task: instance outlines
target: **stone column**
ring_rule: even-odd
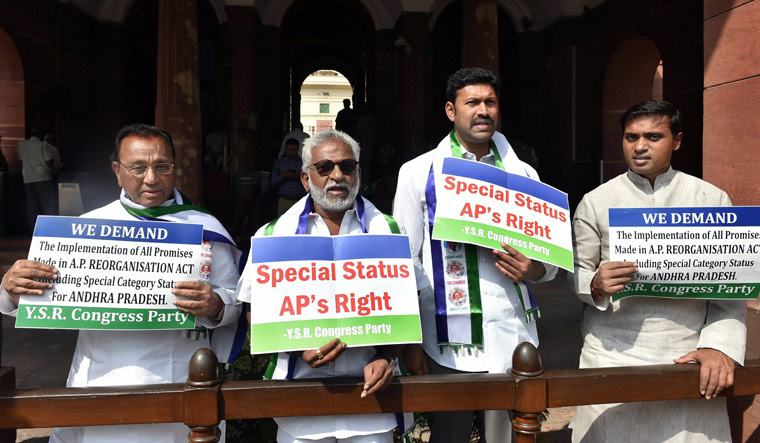
[[[704,0],[704,64],[703,171],[704,179],[716,185],[728,193],[734,205],[760,205],[760,193],[756,177],[760,162],[756,152],[757,140],[757,129],[760,125],[760,115],[757,111],[757,105],[760,101],[760,46],[752,43],[760,40],[760,30],[756,25],[760,17],[760,2],[750,2],[735,6],[738,2],[727,2],[715,0]],[[755,441],[760,433],[757,429],[760,422],[760,396],[730,397],[728,405],[734,441]],[[748,301],[746,360],[760,358],[760,301]]]
[[[497,0],[463,0],[463,21],[462,56],[462,67],[480,67],[489,69],[496,74],[499,74],[498,20]]]
[[[425,134],[425,123],[429,113],[425,106],[425,57],[429,50],[428,45],[429,34],[428,29],[429,18],[427,14],[406,12],[400,17],[397,27],[401,32],[394,43],[397,59],[401,66],[399,79],[400,83],[399,93],[401,118],[401,123],[403,138],[404,155],[412,158],[426,151]],[[439,109],[433,110],[443,113],[443,103]]]
[[[234,172],[251,170],[253,162],[253,134],[255,121],[251,119],[254,109],[256,85],[254,81],[256,73],[254,60],[256,32],[254,27],[258,20],[255,9],[251,6],[226,6],[231,45],[230,80],[230,140],[236,148],[230,161],[230,171]]]
[[[197,17],[197,0],[159,0],[157,75],[157,86],[155,124],[172,135],[176,153],[175,165],[177,181],[176,186],[197,203],[201,200],[201,154],[202,150],[199,81],[199,63]]]

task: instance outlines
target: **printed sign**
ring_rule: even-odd
[[[508,244],[531,259],[555,265],[573,271],[573,256],[571,228],[567,195],[550,186],[523,176],[508,173],[494,166],[457,158],[444,158],[442,176],[435,176],[436,198],[436,210],[432,238],[440,240],[469,243],[492,249],[502,249],[501,243]]]
[[[640,269],[636,280],[626,285],[624,289],[613,296],[613,301],[630,296],[648,296],[672,298],[707,299],[757,299],[760,292],[760,269],[756,264],[760,259],[760,229],[756,224],[760,218],[760,207],[698,207],[694,208],[637,208],[633,209],[611,208],[609,212],[610,261],[636,261]]]
[[[191,329],[195,327],[195,316],[179,311],[172,303],[175,298],[171,291],[176,281],[199,280],[201,257],[202,225],[160,222],[93,219],[70,217],[39,216],[37,221],[29,253],[28,259],[51,265],[58,270],[58,279],[50,282],[54,287],[40,295],[23,295],[20,300],[16,326],[23,328],[76,329],[142,330],[167,329]]]
[[[350,346],[362,346],[422,342],[415,278],[408,237],[404,235],[379,235],[363,234],[342,236],[293,236],[252,238],[250,264],[244,269],[251,284],[251,353],[281,352],[314,348],[324,345],[336,337]]]

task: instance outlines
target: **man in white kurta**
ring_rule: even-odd
[[[508,253],[469,245],[476,254],[483,325],[472,325],[465,319],[452,319],[436,313],[436,272],[442,272],[434,263],[433,255],[463,246],[430,239],[431,216],[435,213],[434,188],[432,184],[444,158],[455,156],[500,167],[508,172],[538,180],[536,171],[518,158],[504,136],[495,130],[498,120],[498,80],[490,71],[474,68],[464,68],[450,77],[446,112],[455,129],[443,139],[437,148],[404,164],[400,170],[393,215],[407,231],[413,251],[412,256],[415,261],[425,357],[409,346],[403,351],[407,369],[414,374],[472,372],[506,373],[511,367],[512,353],[518,344],[526,341],[538,346],[538,338],[533,314],[536,308],[524,280],[539,282],[554,279],[557,268],[532,261],[511,247],[503,245]],[[456,442],[469,441],[473,411],[428,413],[431,430],[430,442]],[[488,442],[510,441],[512,435],[508,411],[485,411],[480,427]],[[467,336],[473,327],[482,329],[482,343],[477,343]],[[440,245],[437,251],[431,248],[436,242]],[[447,328],[438,327],[442,322]]]
[[[371,202],[357,195],[359,187],[359,145],[344,132],[330,130],[321,132],[306,141],[303,151],[302,183],[309,194],[296,203],[278,219],[259,229],[255,236],[274,235],[342,235],[367,233],[384,234],[398,233],[397,225],[378,210]],[[320,378],[350,376],[365,376],[364,397],[383,389],[390,383],[392,376],[391,360],[396,357],[402,346],[364,347],[347,348],[337,338],[316,349],[299,352],[277,354],[265,376],[274,379]],[[398,425],[395,414],[381,414],[274,418],[278,425],[277,441],[281,443],[315,442],[324,443],[337,442],[348,443],[393,442],[393,429]],[[237,293],[240,300],[251,304],[251,289],[252,267],[247,266],[240,280]]]
[[[41,138],[41,133],[37,128],[33,128],[31,137],[19,143],[17,149],[18,158],[22,165],[22,173],[25,189],[28,220],[30,229],[34,229],[37,216],[41,214],[46,215],[56,214],[57,190],[53,180],[53,155],[45,146]]]
[[[223,362],[234,353],[233,348],[241,306],[234,297],[234,289],[238,279],[238,262],[241,254],[218,220],[188,203],[173,185],[173,167],[170,174],[158,175],[162,162],[168,163],[174,158],[169,135],[148,125],[132,125],[122,129],[117,138],[114,167],[119,182],[123,187],[119,200],[83,215],[83,217],[122,220],[149,219],[204,224],[204,240],[210,241],[212,261],[208,284],[198,281],[177,283],[173,292],[188,299],[176,303],[180,310],[195,314],[197,325],[216,331],[211,342],[208,332],[199,330],[190,332],[173,330],[155,331],[80,331],[67,383],[67,387],[94,387],[170,383],[185,383],[189,360],[196,350],[205,347],[213,348]],[[174,443],[187,441],[188,427],[181,423],[57,428],[51,434],[51,442],[131,442],[142,441]],[[54,278],[55,269],[33,261],[19,260],[4,277],[0,294],[0,312],[15,317],[19,294],[39,294],[51,285],[35,281],[33,277]],[[139,165],[150,165],[141,177],[134,177],[129,169]]]
[[[610,296],[632,280],[637,268],[635,263],[609,262],[609,208],[730,206],[730,199],[722,190],[697,178],[672,169],[670,162],[671,154],[681,146],[680,115],[668,102],[649,101],[635,106],[620,119],[624,129],[623,152],[630,169],[585,195],[575,212],[573,223],[575,246],[575,273],[568,277],[575,292],[584,303],[582,330],[584,341],[579,368],[606,367],[700,362],[703,377],[711,377],[706,386],[696,386],[708,399],[582,406],[578,408],[572,423],[573,441],[596,442],[620,441],[632,438],[655,442],[686,442],[731,441],[725,397],[714,398],[720,390],[732,384],[734,363],[743,364],[746,343],[745,302],[728,300],[684,300],[647,297],[630,297],[612,302]]]

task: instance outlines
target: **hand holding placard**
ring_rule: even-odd
[[[58,275],[57,271],[53,266],[35,261],[27,260],[18,260],[13,265],[6,273],[3,280],[3,286],[13,300],[14,304],[18,305],[20,295],[24,294],[35,295],[42,295],[44,290],[53,288],[52,283],[36,280],[48,280],[53,281],[57,279]]]
[[[493,250],[493,254],[495,259],[495,264],[501,273],[511,280],[515,282],[526,280],[534,280],[540,278],[545,272],[545,268],[541,262],[532,260],[509,245],[502,243],[501,245],[505,252],[497,250]]]
[[[176,296],[188,298],[189,300],[176,299],[173,303],[181,311],[192,314],[198,317],[213,317],[219,314],[224,305],[219,295],[214,292],[209,285],[201,281],[181,281],[175,283],[174,289],[170,292]]]
[[[591,282],[592,294],[595,292],[604,296],[611,296],[624,289],[625,285],[635,280],[638,270],[638,266],[635,262],[615,261],[613,262],[607,262],[602,264]]]
[[[342,342],[337,338],[316,349],[303,351],[301,354],[301,358],[312,368],[318,368],[330,364],[340,356],[345,350],[347,346],[346,344]]]

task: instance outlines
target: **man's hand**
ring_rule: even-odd
[[[301,353],[301,358],[312,368],[318,368],[330,364],[340,356],[348,346],[337,338],[324,345],[314,350],[306,350]]]
[[[493,250],[493,254],[496,261],[495,265],[499,271],[511,280],[517,282],[525,280],[534,280],[541,277],[545,273],[545,269],[542,263],[530,259],[509,245],[502,243],[501,246],[506,252],[497,250]]]
[[[181,311],[195,315],[197,317],[213,317],[219,314],[224,306],[224,303],[219,295],[214,292],[209,284],[199,281],[186,281],[182,282],[176,282],[171,294],[184,297],[190,300],[175,299],[174,304]]]
[[[50,283],[45,283],[34,280],[37,279],[56,280],[58,276],[57,271],[54,267],[39,262],[27,260],[17,260],[4,276],[3,285],[4,289],[8,292],[14,303],[18,305],[20,295],[24,294],[37,295],[42,295],[44,290],[52,289],[53,285]]]
[[[282,177],[286,179],[295,180],[300,180],[300,172],[292,171],[286,171],[282,173]]]
[[[393,377],[391,363],[384,358],[379,356],[377,356],[364,367],[364,388],[361,394],[361,398],[364,398],[370,395],[385,389],[390,385]]]
[[[603,296],[610,296],[622,290],[626,284],[636,279],[636,274],[638,271],[638,265],[634,262],[623,262],[618,261],[614,262],[607,262],[602,264],[591,282],[592,294],[595,292]]]
[[[723,353],[717,350],[709,348],[700,348],[674,360],[675,363],[681,364],[685,363],[696,362],[700,364],[700,393],[708,400],[716,396],[726,388],[733,386],[734,382],[735,361]]]
[[[429,371],[424,350],[422,348],[419,344],[407,344],[402,351],[402,355],[406,369],[411,375],[425,375],[429,374]]]

